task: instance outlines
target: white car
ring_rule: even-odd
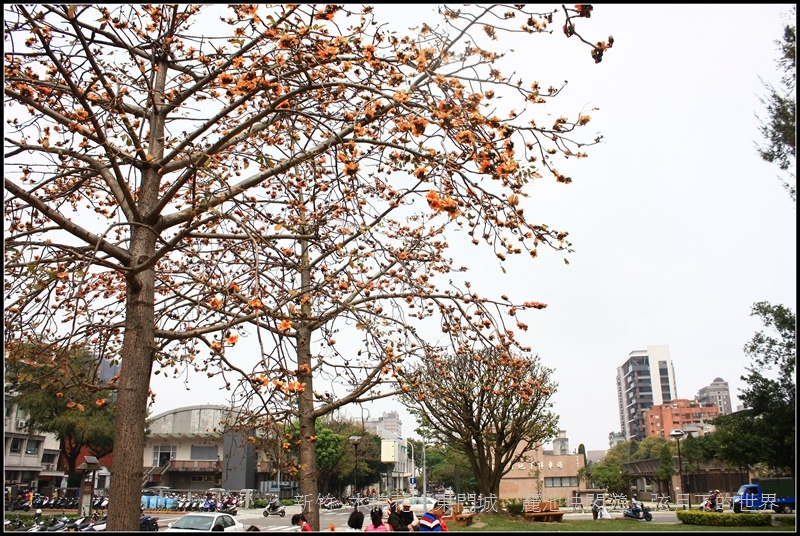
[[[403,504],[410,504],[410,510],[418,517],[430,510],[436,502],[435,498],[431,496],[424,497],[420,496],[416,496],[414,497],[407,497],[403,499]]]
[[[246,529],[244,525],[229,514],[216,512],[195,512],[184,515],[176,521],[169,524],[165,532],[190,532],[203,531],[210,532],[216,524],[221,524],[224,531],[233,532],[244,532]]]

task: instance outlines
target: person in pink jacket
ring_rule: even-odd
[[[370,514],[371,518],[371,523],[364,528],[364,532],[375,531],[393,531],[393,528],[387,523],[383,523],[383,513],[381,507],[376,507],[371,510]]]

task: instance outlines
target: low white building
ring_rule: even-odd
[[[5,439],[4,456],[5,489],[19,492],[30,489],[34,493],[51,495],[54,489],[60,488],[67,473],[59,470],[58,464],[60,451],[59,443],[53,434],[36,432],[28,427],[28,415],[15,404],[5,403],[4,434]]]

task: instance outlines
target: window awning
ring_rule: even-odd
[[[153,433],[148,435],[148,437],[155,438],[217,438],[222,437],[222,434],[217,432],[193,433],[187,433],[175,432],[173,433]]]

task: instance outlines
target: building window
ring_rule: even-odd
[[[12,438],[10,449],[10,453],[20,453],[22,449],[23,441],[25,441],[21,438]]]
[[[167,465],[169,461],[176,458],[177,450],[177,446],[159,445],[155,445],[153,448],[153,466],[158,467],[162,467]]]
[[[218,457],[218,451],[217,446],[203,446],[191,445],[190,460],[216,460]]]
[[[577,475],[573,477],[545,477],[544,481],[545,487],[578,487],[578,480]]]
[[[58,454],[52,453],[45,453],[42,457],[42,463],[45,464],[52,464],[56,463]]]
[[[37,453],[38,455],[40,442],[37,440],[28,439],[25,453],[28,454],[32,455]]]
[[[214,475],[192,475],[191,477],[191,481],[194,482],[210,482],[214,481]]]

